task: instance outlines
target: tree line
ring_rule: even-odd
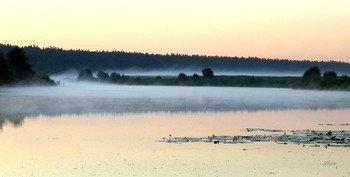
[[[40,48],[37,46],[28,46],[23,48],[29,57],[28,62],[34,65],[33,69],[39,73],[44,74],[55,74],[64,72],[71,69],[80,70],[88,68],[95,72],[101,70],[124,70],[128,69],[151,70],[182,70],[184,69],[197,71],[203,68],[209,67],[215,70],[228,71],[277,72],[304,72],[308,67],[317,66],[323,70],[335,70],[341,73],[350,74],[350,63],[331,61],[312,61],[306,60],[300,61],[296,61],[285,59],[269,59],[253,57],[240,57],[208,56],[204,55],[160,54],[141,53],[135,52],[113,51],[99,51],[77,50],[66,50],[54,47]],[[15,47],[11,45],[0,45],[0,50],[7,52]]]
[[[89,69],[81,70],[78,76],[78,81],[90,81],[115,84],[136,85],[168,85],[199,86],[219,86],[242,87],[268,87],[289,88],[312,89],[319,89],[350,90],[350,78],[346,75],[338,76],[337,72],[332,70],[326,71],[323,74],[318,67],[311,67],[304,72],[304,74],[300,77],[282,77],[260,76],[215,76],[212,68],[206,68],[202,69],[202,75],[195,73],[191,76],[189,76],[184,73],[179,73],[177,77],[173,76],[127,76],[114,72],[110,74],[101,70],[94,76],[93,72]]]

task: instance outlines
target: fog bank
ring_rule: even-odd
[[[174,112],[239,111],[284,110],[289,109],[339,109],[350,108],[350,92],[344,91],[295,90],[291,89],[266,88],[222,87],[196,87],[174,86],[131,86],[110,84],[106,84],[95,82],[77,82],[77,72],[72,71],[61,75],[56,75],[51,78],[61,81],[61,85],[54,87],[0,87],[0,124],[9,121],[19,125],[25,117],[35,117],[42,114],[52,116],[64,114],[114,113],[118,114],[123,113],[166,112]]]

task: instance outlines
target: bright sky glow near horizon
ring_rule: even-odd
[[[157,53],[171,53],[234,56],[254,56],[268,58],[306,59],[315,60],[333,60],[350,62],[350,0],[345,0],[1,0],[0,11],[2,21],[0,31],[0,43],[7,43],[21,46],[34,44],[41,47],[54,46],[66,49],[117,50]]]

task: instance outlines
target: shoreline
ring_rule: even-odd
[[[87,81],[95,83],[105,83],[123,85],[146,86],[191,86],[200,87],[204,86],[211,87],[236,87],[259,88],[283,88],[301,90],[310,90],[343,91],[350,91],[350,78],[346,76],[327,78],[328,77],[305,79],[303,77],[287,76],[246,76],[248,75],[240,76],[228,76],[224,75],[216,76],[209,78],[198,76],[195,80],[194,76],[186,76],[186,78],[180,78],[176,76],[126,76],[122,75],[117,78],[113,78],[103,79],[99,78],[81,79],[78,78],[78,80],[83,81]]]

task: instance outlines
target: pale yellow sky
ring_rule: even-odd
[[[0,7],[1,20],[0,37],[0,43],[8,43],[22,46],[34,44],[44,47],[49,46],[55,46],[67,49],[76,48],[95,50],[118,50],[157,53],[177,53],[234,56],[255,56],[269,58],[309,59],[314,60],[338,60],[350,62],[350,0],[344,0],[1,0]]]

